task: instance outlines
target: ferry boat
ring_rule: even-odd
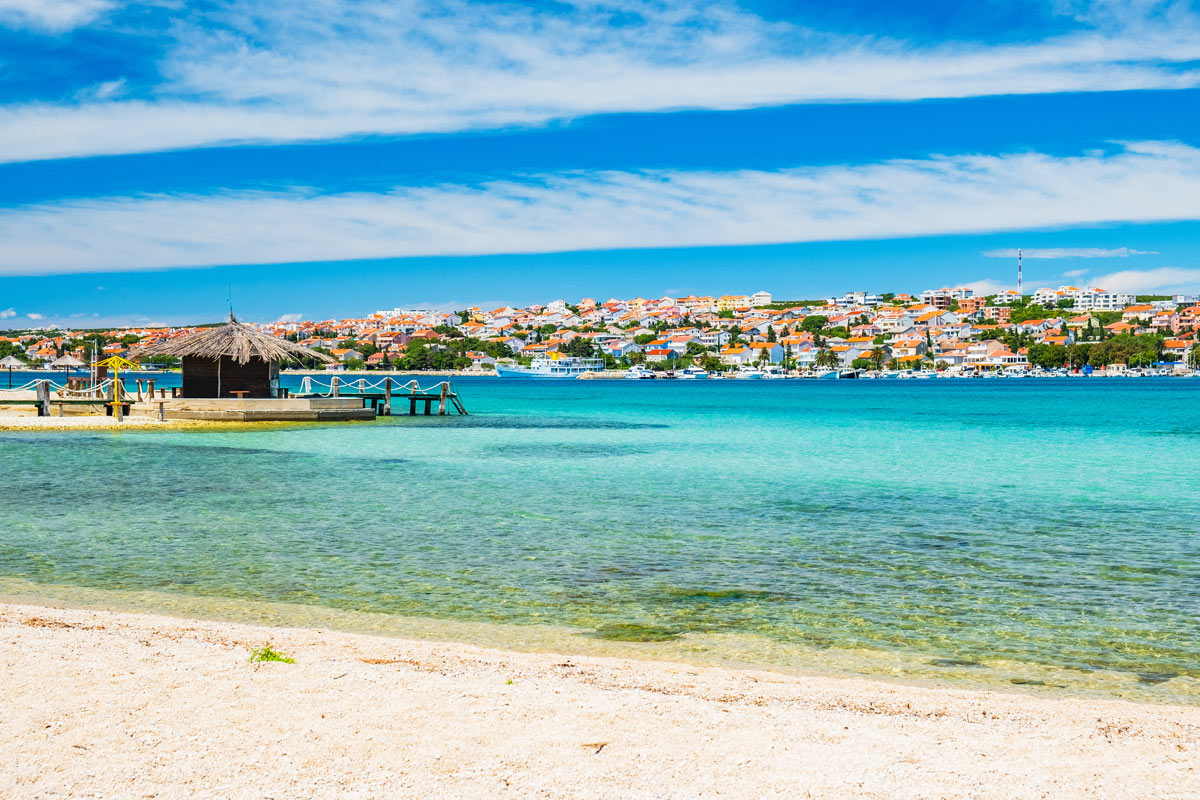
[[[555,357],[536,357],[528,367],[496,363],[497,376],[504,378],[544,379],[575,379],[585,373],[598,372],[604,369],[603,359],[591,359],[567,356]]]

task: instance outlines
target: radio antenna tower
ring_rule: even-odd
[[[1023,298],[1022,280],[1023,278],[1022,257],[1022,253],[1021,249],[1018,249],[1018,259],[1017,282],[1017,292],[1019,300]]]

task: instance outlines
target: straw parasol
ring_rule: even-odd
[[[8,388],[12,389],[12,371],[15,369],[24,369],[28,366],[13,355],[9,355],[0,361],[0,368],[4,368],[8,370]]]
[[[149,345],[138,352],[138,358],[163,355],[181,357],[188,356],[212,360],[227,356],[239,364],[245,365],[255,358],[268,362],[282,362],[310,358],[336,364],[334,359],[303,346],[272,335],[260,332],[236,320],[231,313],[228,323],[217,327],[201,330],[190,335]]]
[[[69,369],[72,368],[77,368],[85,366],[84,362],[78,358],[68,353],[58,358],[52,362],[50,366],[56,368],[60,367]]]

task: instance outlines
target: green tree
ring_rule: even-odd
[[[589,358],[595,356],[595,346],[589,338],[583,337],[575,337],[560,350],[566,355],[583,358]]]
[[[877,346],[868,352],[868,358],[871,363],[873,369],[877,370],[881,370],[888,357],[888,353],[885,347]]]
[[[809,315],[804,318],[801,324],[802,330],[813,333],[823,330],[825,326],[829,321],[827,316],[819,315]]]
[[[20,345],[4,340],[0,340],[0,360],[11,355],[26,363],[30,362],[26,355],[25,351]]]
[[[768,325],[766,337],[767,342],[777,342],[777,335],[775,330],[772,325]]]
[[[814,365],[819,368],[835,368],[839,365],[839,361],[837,355],[827,348],[823,348],[818,353],[814,362]]]

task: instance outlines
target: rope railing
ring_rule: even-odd
[[[106,399],[110,393],[113,383],[113,379],[109,379],[101,383],[81,389],[74,389],[66,387],[61,388],[55,391],[59,396],[65,399],[69,397],[88,399]],[[127,390],[123,384],[122,389],[123,395]]]
[[[384,391],[388,379],[384,378],[368,384],[366,379],[359,378],[343,382],[339,380],[337,386],[339,394],[353,395]],[[422,393],[438,391],[443,384],[447,385],[448,392],[457,393],[453,383],[449,380],[440,381],[427,388],[421,387],[418,381],[414,379],[404,383],[392,382],[392,392],[401,393],[405,392]],[[298,394],[309,394],[322,397],[332,397],[334,388],[333,380],[327,383],[315,380],[310,376],[304,376]]]
[[[18,387],[0,389],[0,392],[9,393],[36,391],[38,386],[44,380],[33,380],[22,386]],[[49,386],[51,391],[59,391],[63,385],[56,384],[51,381],[45,381]]]

